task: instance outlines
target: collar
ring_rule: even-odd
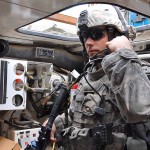
[[[102,68],[101,66],[96,66],[92,68],[90,68],[92,67],[88,68],[87,73],[88,71],[88,79],[92,81],[95,81],[101,78],[105,75],[105,73]]]

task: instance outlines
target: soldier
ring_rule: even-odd
[[[149,98],[150,88],[150,83],[146,75],[143,71],[141,65],[142,64],[137,55],[132,49],[132,45],[128,39],[129,35],[125,20],[117,7],[105,4],[99,4],[97,8],[94,6],[81,12],[77,24],[78,30],[77,32],[84,48],[84,54],[89,57],[89,62],[86,69],[87,74],[85,78],[83,77],[79,83],[79,86],[71,103],[69,111],[69,126],[66,128],[64,114],[58,116],[55,120],[51,134],[51,141],[56,141],[54,134],[58,136],[60,132],[62,136],[63,146],[65,150],[122,150],[126,149],[139,150],[147,150],[150,142],[149,132],[150,126],[148,121],[150,114],[150,102]]]

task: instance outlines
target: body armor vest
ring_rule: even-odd
[[[70,107],[72,114],[73,112],[72,121],[72,126],[63,130],[63,136],[64,150],[79,150],[77,149],[86,150],[97,150],[98,147],[102,150],[105,148],[99,147],[101,145],[94,144],[95,140],[90,136],[90,129],[98,125],[106,125],[113,123],[113,125],[116,125],[124,123],[120,113],[115,103],[114,95],[110,89],[111,89],[108,77],[105,75],[102,69],[99,70],[94,72],[89,72],[86,78],[90,84],[97,92],[94,91],[89,85],[84,78],[83,78],[79,84],[78,90],[76,92],[71,105]],[[121,137],[121,140],[119,139],[119,145],[117,141],[117,145],[112,144],[106,147],[106,150],[110,150],[114,149],[115,150],[119,149],[120,150],[125,145],[126,141],[125,139],[126,139],[125,135],[121,133],[121,135],[119,133],[119,138]],[[113,134],[113,138],[117,136]],[[118,137],[114,139],[118,141]],[[97,93],[98,91],[99,95]]]
[[[73,117],[73,126],[80,128],[88,128],[98,124],[105,124],[112,123],[121,124],[122,122],[122,118],[116,106],[115,105],[115,101],[114,94],[111,92],[110,87],[109,79],[108,78],[104,73],[102,69],[99,70],[94,72],[89,72],[87,77],[86,77],[89,82],[94,89],[99,93],[99,95],[94,91],[84,79],[80,82],[79,87],[74,97],[74,106],[73,110],[72,110],[74,114]]]

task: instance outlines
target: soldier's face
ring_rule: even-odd
[[[95,29],[93,28],[94,31],[92,33],[91,31],[88,37],[88,35],[83,38],[85,46],[88,56],[89,54],[89,58],[90,58],[97,54],[98,53],[100,54],[106,47],[106,42],[108,42],[108,35],[106,30],[99,28],[95,28]]]

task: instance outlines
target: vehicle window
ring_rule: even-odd
[[[79,15],[80,11],[87,8],[88,7],[90,7],[90,5],[86,4],[84,5],[76,6],[60,12],[38,21],[23,27],[18,30],[23,31],[31,31],[35,33],[35,32],[40,33],[42,33],[46,35],[51,35],[53,37],[61,39],[65,38],[69,40],[69,39],[74,38],[78,38],[77,34],[76,33],[76,20]]]
[[[75,6],[71,8],[65,10],[38,21],[23,27],[18,30],[21,32],[23,32],[27,34],[30,32],[30,34],[38,35],[36,34],[37,32],[39,37],[40,35],[44,36],[48,36],[50,38],[52,38],[64,40],[69,40],[67,41],[74,39],[72,40],[78,39],[78,37],[76,33],[76,20],[79,15],[80,11],[85,9],[89,7],[93,7],[95,5],[99,5],[97,4],[85,4],[83,5]],[[120,8],[123,13],[128,25],[131,25],[139,29],[139,27],[141,27],[145,25],[149,25],[150,23],[150,19],[148,18],[133,12]]]

